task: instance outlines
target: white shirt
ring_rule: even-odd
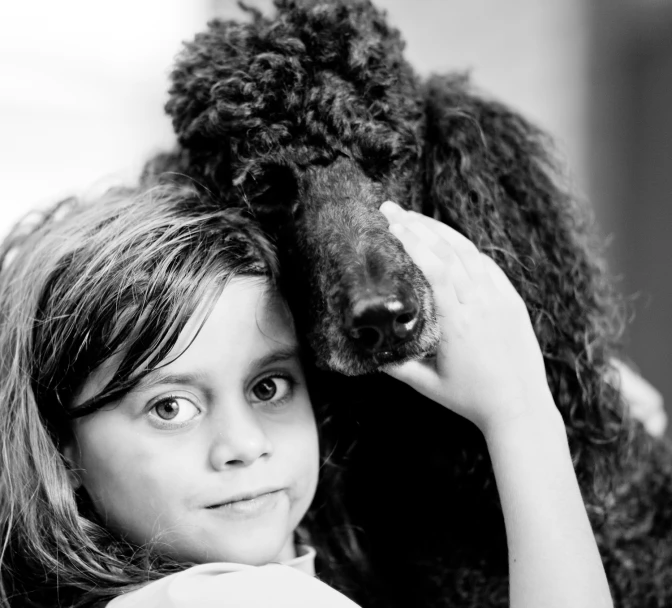
[[[314,577],[314,549],[308,547],[306,553],[283,564],[272,564],[257,566],[221,562],[199,565],[150,583],[138,590],[121,595],[107,604],[107,608],[316,608],[360,608],[356,604],[340,593]]]

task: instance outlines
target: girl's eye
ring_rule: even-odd
[[[252,392],[256,400],[265,402],[272,401],[283,401],[291,395],[292,387],[292,383],[289,378],[277,376],[263,378],[252,387]]]
[[[174,396],[170,396],[161,399],[152,406],[150,413],[154,418],[158,418],[157,422],[166,423],[173,425],[185,424],[200,414],[200,409],[191,401],[184,397]]]

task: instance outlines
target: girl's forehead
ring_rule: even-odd
[[[206,326],[225,334],[245,333],[251,327],[266,332],[278,332],[285,333],[288,329],[293,331],[293,321],[285,302],[272,287],[265,277],[243,275],[234,277],[227,281],[223,288],[208,292],[204,301],[198,307],[188,320],[167,358],[175,357],[186,350]]]
[[[227,283],[211,305],[198,311],[191,317],[168,355],[167,360],[190,359],[206,352],[224,359],[235,360],[238,356],[245,357],[255,351],[295,345],[296,339],[291,315],[285,303],[263,278],[255,277],[236,277]]]

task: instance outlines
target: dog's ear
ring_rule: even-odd
[[[545,308],[553,294],[573,310],[568,312],[587,322],[585,317],[598,311],[599,256],[590,246],[590,217],[565,188],[551,153],[551,139],[510,108],[472,93],[466,77],[434,77],[426,86],[426,109],[427,121],[425,159],[425,213],[434,215],[463,232],[504,268],[530,307]],[[577,290],[582,295],[581,302],[576,299]]]
[[[276,210],[280,207],[290,213],[296,203],[298,192],[298,179],[291,166],[276,164],[269,164],[263,167],[263,172],[259,181],[263,183],[263,187],[252,201],[253,208],[260,210]]]
[[[465,76],[433,77],[426,85],[426,114],[427,118],[426,153],[426,169],[428,193],[432,205],[446,221],[469,233],[470,217],[477,221],[469,237],[477,239],[484,239],[483,228],[494,244],[510,246],[507,236],[514,240],[522,227],[525,234],[521,244],[532,240],[540,246],[557,247],[557,239],[548,240],[547,235],[565,227],[574,236],[576,213],[571,197],[562,188],[550,150],[552,142],[549,137],[506,106],[474,94]],[[496,234],[505,224],[509,228],[508,235]],[[489,226],[482,225],[487,217]]]
[[[604,436],[579,439],[582,446],[613,440],[620,428],[621,409],[616,395],[604,383],[601,371],[608,363],[608,351],[617,340],[621,325],[615,296],[605,274],[602,253],[595,244],[590,215],[585,206],[578,203],[567,189],[553,159],[550,138],[506,106],[474,94],[465,77],[434,77],[426,83],[425,212],[460,230],[503,268],[526,303],[545,357],[548,376],[558,407],[569,422],[570,438],[589,429],[604,429]],[[589,421],[595,417],[608,417],[613,415],[613,420]],[[598,405],[606,399],[612,402],[609,408]]]

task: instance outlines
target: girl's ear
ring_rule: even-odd
[[[62,448],[62,452],[66,465],[69,482],[74,492],[82,486],[82,481],[80,473],[81,468],[78,463],[79,450],[75,439],[71,438]]]

